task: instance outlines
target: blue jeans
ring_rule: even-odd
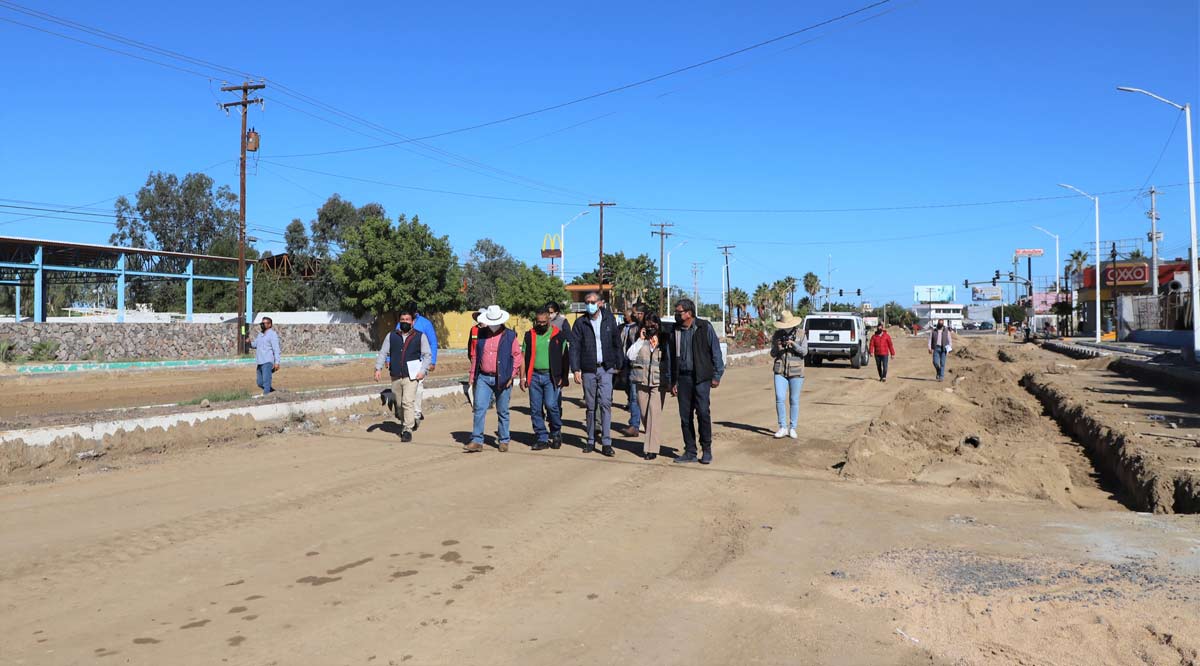
[[[559,403],[561,388],[555,386],[549,373],[534,371],[529,386],[529,395],[532,424],[538,443],[546,443],[551,435],[559,435],[562,427]],[[549,420],[549,431],[547,431],[546,420],[547,415]]]
[[[939,381],[944,378],[947,360],[947,348],[939,345],[932,348],[932,358],[934,367],[937,373],[937,378]]]
[[[483,444],[486,415],[494,396],[498,422],[498,443],[508,443],[510,439],[510,421],[509,406],[511,395],[511,385],[506,389],[498,390],[496,376],[480,375],[475,378],[473,429],[471,443]]]
[[[263,389],[263,396],[272,392],[272,385],[273,363],[265,363],[257,365],[257,386]]]
[[[798,423],[800,395],[804,381],[804,377],[787,378],[779,374],[774,374],[774,382],[777,413],[779,428],[789,428],[787,408],[790,403],[790,428],[796,429]]]
[[[629,427],[640,429],[641,423],[641,411],[638,405],[638,382],[628,381],[626,390],[628,403],[628,409],[630,413],[630,417],[628,423]]]

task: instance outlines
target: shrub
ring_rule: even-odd
[[[6,363],[14,360],[14,354],[15,344],[8,340],[0,340],[0,363]]]
[[[46,340],[34,344],[32,347],[27,359],[31,361],[50,361],[55,359],[55,355],[60,345],[57,341]]]

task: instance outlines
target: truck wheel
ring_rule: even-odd
[[[855,352],[850,359],[851,366],[853,369],[857,369],[861,368],[863,364],[861,356],[859,353]]]

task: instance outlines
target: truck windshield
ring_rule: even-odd
[[[820,319],[810,320],[805,322],[805,330],[848,331],[854,330],[854,322],[852,319],[834,318],[828,319]]]

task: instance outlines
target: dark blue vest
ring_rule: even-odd
[[[421,359],[421,332],[414,329],[410,334],[406,349],[404,340],[395,330],[389,334],[390,344],[390,375],[392,379],[409,378],[407,362]]]
[[[496,376],[501,384],[506,383],[513,375],[513,369],[512,346],[516,339],[516,332],[506,327],[501,334],[501,339],[497,355],[497,369]],[[475,365],[476,375],[482,374],[481,367],[485,344],[495,336],[489,334],[486,338],[482,332],[477,342],[475,357]]]

